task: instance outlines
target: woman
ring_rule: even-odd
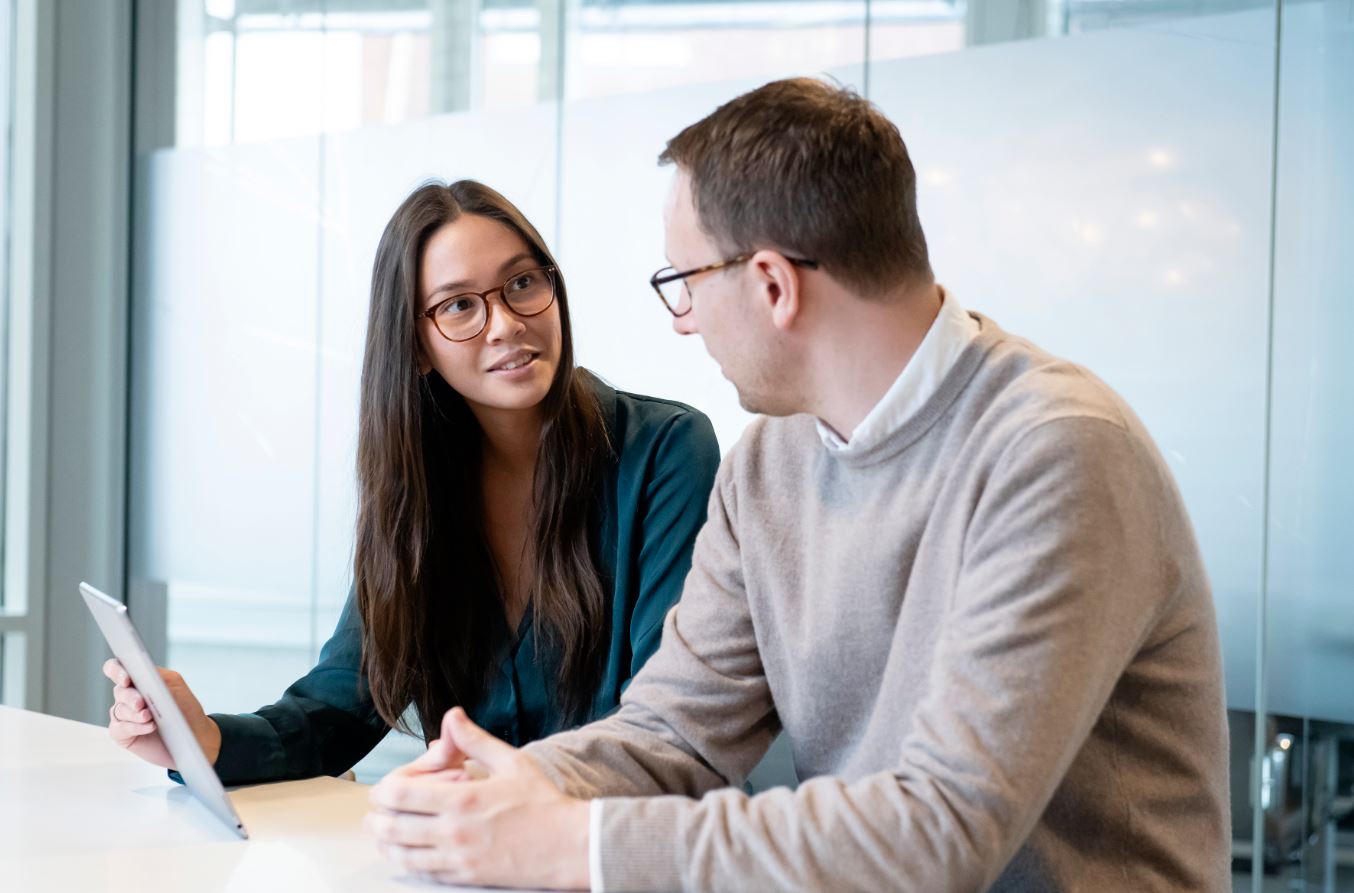
[[[663,618],[679,596],[718,462],[718,448],[708,418],[681,404],[616,391],[574,364],[566,287],[539,233],[507,199],[480,183],[425,184],[406,199],[385,228],[375,259],[361,392],[358,459],[359,497],[353,591],[316,667],[273,704],[253,714],[207,716],[177,673],[162,671],[224,784],[237,784],[343,773],[369,752],[391,728],[413,731],[403,718],[412,706],[425,741],[437,736],[443,713],[459,704],[483,727],[516,746],[612,711],[628,681],[658,645]],[[114,740],[155,764],[175,768],[143,700],[115,660],[104,669],[115,684],[109,729]]]

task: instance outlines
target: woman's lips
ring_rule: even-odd
[[[496,374],[509,376],[529,370],[539,358],[539,352],[523,352],[509,357],[490,368],[489,372]]]

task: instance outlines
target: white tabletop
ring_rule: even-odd
[[[0,888],[17,891],[96,891],[148,893],[192,891],[287,891],[293,893],[456,890],[407,878],[381,857],[360,822],[367,809],[367,786],[328,777],[235,789],[230,796],[252,839],[243,842],[161,771],[115,746],[103,728],[0,706]]]

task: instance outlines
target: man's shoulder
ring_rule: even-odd
[[[806,413],[780,417],[760,415],[754,417],[726,457],[724,474],[746,486],[760,480],[775,479],[783,480],[800,476],[809,468],[822,448],[814,417]]]
[[[1171,480],[1171,473],[1152,435],[1127,402],[1111,386],[1083,364],[1050,353],[1026,339],[1004,334],[994,339],[972,384],[969,412],[960,415],[965,430],[959,434],[971,466],[977,470],[975,481],[999,466],[1017,474],[1102,474],[1109,468],[1140,481],[1157,481],[1165,485]]]
[[[1140,424],[1122,397],[1106,382],[1084,365],[1051,353],[1025,338],[998,331],[987,341],[984,359],[970,386],[972,398],[979,402],[982,415],[989,421],[999,421],[1008,435],[1063,419],[1095,419],[1136,434]]]

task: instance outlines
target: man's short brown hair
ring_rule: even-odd
[[[875,106],[852,91],[809,78],[774,81],[734,99],[670,139],[659,158],[660,164],[673,163],[689,175],[699,225],[725,250],[735,254],[771,246],[817,261],[836,279],[867,294],[910,281],[932,281],[925,237],[917,214],[915,172],[899,131]]]

